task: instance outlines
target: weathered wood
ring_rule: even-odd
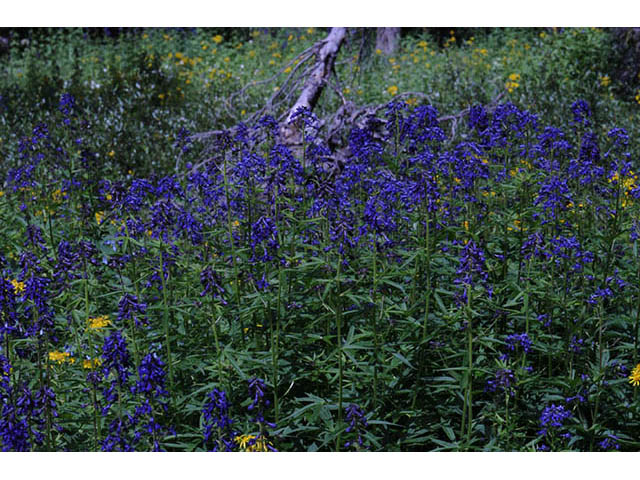
[[[346,36],[347,29],[342,27],[337,27],[331,29],[327,37],[321,42],[317,43],[318,49],[316,55],[316,62],[307,78],[297,99],[287,114],[285,121],[281,129],[281,136],[285,144],[296,144],[299,140],[299,134],[295,125],[291,125],[291,120],[297,110],[303,107],[313,110],[333,70],[334,63],[340,48]]]
[[[400,34],[400,27],[385,27],[383,28],[377,28],[376,43],[376,50],[380,50],[385,55],[392,55],[397,49],[399,44]]]

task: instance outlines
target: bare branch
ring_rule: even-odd
[[[295,143],[296,131],[289,123],[295,113],[301,108],[307,108],[312,111],[317,102],[328,79],[332,72],[334,63],[338,52],[346,36],[347,29],[343,27],[336,27],[331,29],[325,40],[323,45],[317,53],[317,60],[311,72],[306,79],[305,83],[298,98],[289,111],[282,129],[281,133],[286,143]]]

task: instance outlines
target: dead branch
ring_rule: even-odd
[[[346,36],[347,29],[343,27],[336,27],[331,29],[322,46],[317,53],[317,59],[313,69],[306,79],[305,83],[298,98],[289,111],[281,131],[282,138],[285,144],[294,144],[299,142],[298,133],[296,127],[290,124],[295,113],[301,108],[305,108],[313,110],[333,70],[333,66],[339,50]]]

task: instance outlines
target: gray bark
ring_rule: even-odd
[[[376,47],[377,51],[379,49],[385,55],[390,55],[394,53],[397,49],[399,44],[400,36],[400,27],[385,27],[383,28],[377,28]]]
[[[305,82],[299,96],[289,112],[284,123],[281,133],[286,143],[296,143],[297,137],[296,129],[293,125],[289,123],[293,115],[299,108],[304,107],[313,110],[333,70],[334,63],[339,50],[346,36],[346,28],[338,27],[340,28],[332,28],[326,38],[318,44],[318,50],[316,54],[316,62],[311,72]]]

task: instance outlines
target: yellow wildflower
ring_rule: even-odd
[[[54,351],[53,352],[49,352],[48,356],[50,361],[55,362],[59,364],[62,364],[66,362],[70,363],[74,363],[75,359],[70,356],[70,353],[66,352]]]
[[[52,192],[52,197],[53,201],[57,203],[61,202],[63,198],[66,194],[66,192],[62,191],[60,190],[62,189],[56,189],[56,190]]]
[[[93,369],[101,365],[102,362],[100,358],[94,358],[92,359],[87,359],[83,360],[83,368],[86,369]]]
[[[21,282],[15,279],[11,281],[12,286],[13,284],[15,295],[19,294],[23,292],[25,288],[25,286],[24,282]]]
[[[633,370],[631,374],[628,378],[629,378],[629,383],[634,386],[639,386],[640,384],[640,364],[638,364]]]
[[[393,96],[395,96],[398,92],[398,87],[394,85],[391,86],[387,88],[387,92]]]
[[[101,225],[104,219],[104,212],[102,211],[100,211],[95,213],[95,218],[98,225]]]
[[[506,82],[505,86],[510,94],[511,93],[515,90],[515,89],[519,87],[519,83],[515,82]]]
[[[254,435],[243,435],[235,437],[235,442],[237,443],[240,450],[246,452],[265,452],[269,451],[270,442],[269,442],[263,437],[257,437]]]
[[[111,322],[108,316],[109,315],[101,315],[103,316],[93,317],[89,318],[88,321],[89,328],[96,330],[101,329],[110,324],[111,324]]]
[[[211,39],[217,44],[219,44],[223,41],[223,37],[222,36],[218,34]]]
[[[611,80],[609,76],[607,75],[600,77],[600,82],[601,86],[606,87],[611,83]]]

